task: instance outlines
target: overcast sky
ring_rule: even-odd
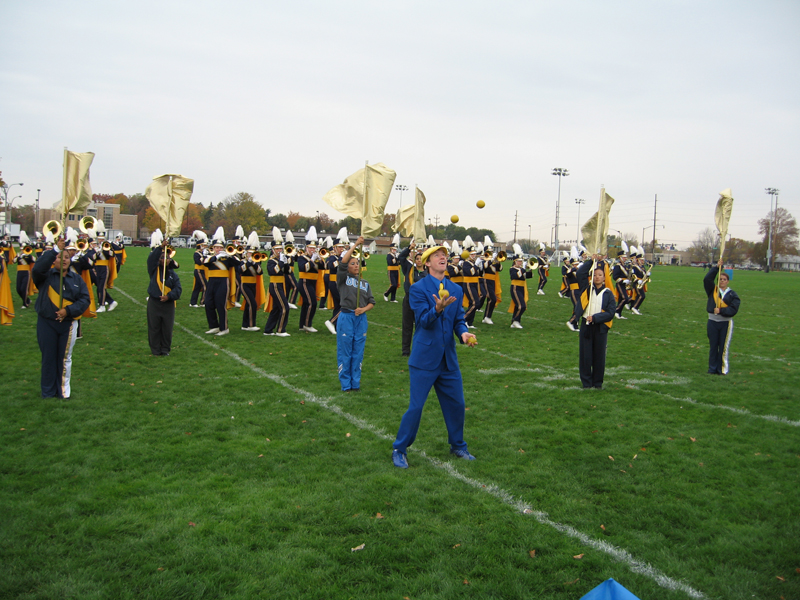
[[[780,204],[800,219],[800,82],[800,1],[682,1],[348,2],[215,2],[7,1],[0,3],[0,168],[7,183],[25,182],[11,191],[18,205],[31,203],[40,187],[43,207],[60,199],[63,148],[97,153],[90,175],[95,193],[142,193],[153,177],[169,171],[196,179],[194,202],[214,203],[243,190],[274,212],[335,213],[320,200],[326,191],[368,162],[383,162],[397,172],[397,184],[407,185],[402,204],[411,203],[415,184],[427,195],[426,217],[446,222],[455,213],[463,226],[490,226],[501,240],[512,240],[517,213],[517,237],[550,241],[559,191],[553,167],[570,169],[561,186],[561,240],[576,239],[578,220],[577,198],[582,198],[581,223],[596,210],[601,184],[615,200],[610,227],[651,239],[655,199],[658,195],[658,240],[686,247],[712,220],[718,192],[731,187],[735,201],[730,231],[736,237],[757,240],[756,221],[770,210],[764,187],[780,188]],[[402,200],[395,190],[386,209],[395,213]]]

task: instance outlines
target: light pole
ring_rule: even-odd
[[[5,220],[3,230],[4,235],[8,232],[8,228],[10,216],[10,208],[8,202],[8,194],[10,189],[15,185],[23,186],[23,183],[13,183],[15,184],[5,185],[0,188],[3,192],[3,196],[5,213]]]
[[[766,193],[770,196],[770,217],[768,239],[767,262],[765,272],[769,274],[772,261],[772,248],[773,222],[775,216],[773,209],[773,197],[777,197],[779,190],[775,188],[765,188]]]
[[[580,232],[580,215],[581,205],[585,204],[585,200],[583,199],[575,199],[575,202],[578,206],[578,215],[577,234],[577,238],[579,241],[581,237]]]
[[[553,235],[555,230],[556,234],[556,238],[557,236],[557,228],[561,225],[565,226],[568,224],[564,223],[557,223],[552,227],[551,228],[551,246],[554,247],[554,253],[558,254],[557,253],[558,249],[557,246],[554,246],[553,241]],[[558,242],[556,239],[556,244],[558,244]]]
[[[528,248],[530,251],[532,235],[531,232],[531,226],[529,223],[529,239]]]
[[[656,237],[655,232],[658,227],[655,228],[653,238],[654,242],[651,251],[651,260],[655,263],[655,239]],[[646,230],[654,227],[653,225],[649,225],[643,228],[642,239],[642,244],[644,244],[644,233]],[[660,228],[665,228],[665,225],[661,225]]]
[[[402,184],[395,184],[395,189],[400,192],[400,206],[402,209],[402,195],[404,191],[408,191],[408,187]]]
[[[560,218],[560,190],[562,177],[570,176],[568,169],[558,168],[554,168],[551,174],[559,177],[559,180],[555,224],[554,228],[555,232],[555,249],[557,253],[559,243],[558,236],[558,230]],[[560,264],[560,260],[557,258],[556,265]]]
[[[34,231],[38,231],[39,230],[38,223],[39,219],[40,201],[40,189],[37,189],[36,209],[34,218],[35,220],[35,224]]]

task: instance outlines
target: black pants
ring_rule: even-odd
[[[388,271],[389,278],[390,282],[390,286],[388,290],[384,293],[384,297],[388,297],[390,301],[395,301],[396,297],[396,293],[399,286],[399,271]]]
[[[147,319],[148,339],[151,352],[154,356],[166,355],[170,354],[172,341],[175,318],[175,301],[162,302],[157,298],[150,297],[147,302]]]
[[[104,266],[97,266],[94,271],[95,275],[95,284],[97,288],[97,306],[99,307],[103,306],[107,303],[111,305],[114,301],[106,288],[106,284],[109,276],[108,268]]]
[[[617,307],[616,311],[618,315],[622,314],[625,304],[631,303],[629,298],[626,285],[622,281],[616,283],[616,287],[619,297],[617,303]]]
[[[206,280],[205,271],[202,269],[194,269],[194,282],[190,302],[191,305],[203,304],[206,287]]]
[[[77,333],[78,321],[71,320],[59,321],[43,318],[39,316],[37,322],[37,339],[42,356],[41,375],[41,392],[43,398],[70,398],[70,381],[72,357],[72,350]]]
[[[218,328],[223,331],[228,329],[227,302],[230,290],[230,285],[228,277],[210,277],[208,280],[205,295],[205,307],[208,324],[210,329]]]
[[[317,283],[316,279],[305,279],[301,278],[298,282],[302,304],[300,311],[300,319],[299,328],[312,327],[315,313],[317,308],[316,300],[316,287]]]
[[[608,327],[604,324],[589,324],[582,317],[579,338],[579,364],[580,378],[584,388],[602,388],[604,378],[608,332]]]
[[[637,289],[637,298],[633,305],[633,308],[638,310],[646,298],[646,294],[643,289]]]
[[[539,281],[538,290],[543,290],[543,289],[546,284],[548,280],[545,274],[545,269],[540,269],[539,272]]]
[[[490,279],[486,281],[486,294],[485,298],[486,302],[484,314],[484,318],[491,318],[497,303],[497,300],[495,288],[495,281]]]
[[[242,283],[242,293],[244,297],[243,308],[243,314],[242,327],[245,328],[255,327],[256,325],[258,307],[256,304],[256,284],[252,283]]]
[[[272,307],[263,333],[285,333],[289,310],[288,304],[283,283],[269,283],[269,291],[272,301]]]
[[[726,375],[729,370],[729,348],[733,330],[733,321],[714,321],[709,319],[707,326],[707,333],[710,344],[709,361],[708,373],[713,374],[721,374]]]
[[[521,323],[521,319],[526,310],[527,306],[524,298],[525,294],[525,289],[521,286],[512,285],[510,291],[515,306],[515,310],[512,314],[512,322],[515,321]]]
[[[410,307],[409,294],[406,293],[402,302],[402,354],[406,356],[410,355],[411,345],[415,323],[415,316],[413,311]]]
[[[22,300],[22,305],[26,307],[31,305],[31,301],[28,295],[29,285],[31,275],[31,271],[17,271],[16,288],[18,294]]]
[[[474,322],[475,314],[477,310],[477,306],[479,299],[479,283],[465,283],[465,295],[468,301],[468,305],[465,311],[465,321],[468,326],[472,326]]]
[[[290,303],[296,305],[299,292],[298,282],[293,271],[290,271],[286,278],[287,298]]]
[[[323,275],[324,290],[323,295],[319,300],[319,308],[321,309],[326,308],[327,304],[328,291],[329,287],[329,275]]]

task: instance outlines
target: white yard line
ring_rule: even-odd
[[[427,455],[424,450],[411,449],[415,453],[426,459],[433,466],[443,471],[452,477],[471,486],[477,490],[488,493],[522,514],[532,516],[541,524],[551,527],[593,549],[606,554],[615,560],[624,564],[633,572],[647,577],[666,589],[685,592],[690,598],[705,599],[706,595],[681,581],[671,578],[649,564],[637,559],[626,550],[590,536],[570,526],[553,521],[546,512],[533,510],[533,506],[518,499],[503,489],[491,483],[485,483],[462,474],[449,462],[445,462]],[[358,428],[372,433],[382,440],[391,441],[395,438],[382,429],[345,411],[328,399],[318,397],[307,391],[293,385],[281,376],[272,374],[254,365],[237,354],[218,345],[176,322],[175,325],[192,337],[226,355],[242,365],[247,367],[256,374],[304,397],[306,401],[311,402],[343,418]],[[137,305],[144,308],[143,304],[119,288],[115,288],[115,292],[119,292]]]

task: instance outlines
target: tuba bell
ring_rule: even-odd
[[[534,267],[538,266],[538,260],[536,257],[532,257],[528,259],[527,264],[527,265],[529,269],[533,269]]]
[[[63,230],[59,221],[52,220],[45,223],[42,230],[46,230],[50,232],[54,239],[58,238],[61,234]]]
[[[90,216],[85,216],[80,219],[79,223],[79,227],[80,231],[92,237],[96,236],[97,230],[97,218]]]

